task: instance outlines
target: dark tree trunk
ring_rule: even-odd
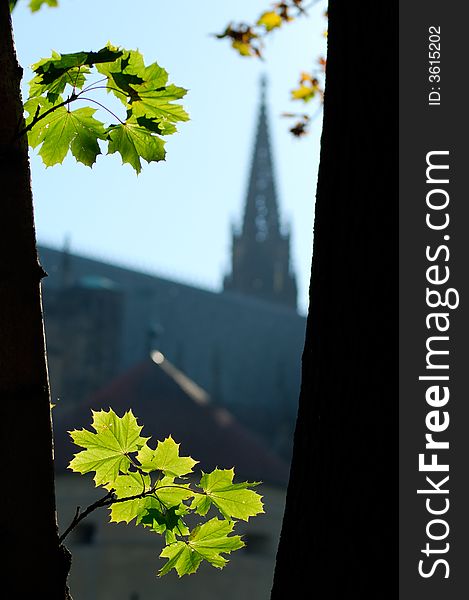
[[[358,598],[375,600],[397,598],[398,552],[398,365],[398,234],[397,9],[396,2],[331,2],[329,13],[329,44],[323,132],[315,220],[315,233],[308,322],[303,361],[303,374],[292,467],[272,594],[272,600],[286,600],[294,580],[311,598],[337,599]]]
[[[22,106],[19,86],[22,72],[16,60],[12,36],[8,0],[0,0],[0,295],[0,392],[2,411],[0,428],[1,432],[2,486],[0,517],[3,554],[2,565],[2,590],[7,598],[42,598],[62,600],[67,597],[65,578],[67,558],[66,551],[58,547],[54,491],[53,452],[49,392],[41,304],[40,281],[44,274],[37,259],[29,165],[26,140],[15,138],[22,119]]]

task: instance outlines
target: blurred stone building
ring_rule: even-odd
[[[55,450],[60,527],[64,530],[79,504],[82,508],[92,501],[95,493],[91,479],[67,472],[66,467],[74,451],[65,431],[90,425],[90,409],[113,409],[119,414],[130,408],[145,426],[145,434],[160,440],[171,434],[187,453],[199,460],[203,469],[235,467],[240,479],[262,480],[267,513],[243,525],[247,548],[234,554],[231,564],[221,572],[210,567],[202,569],[202,574],[179,580],[173,574],[159,581],[154,576],[160,566],[157,536],[130,526],[106,525],[106,514],[95,515],[74,531],[69,541],[75,557],[72,579],[75,600],[128,600],[200,598],[234,600],[242,595],[250,600],[268,600],[282,515],[299,389],[305,319],[296,312],[296,283],[290,260],[290,236],[282,227],[275,185],[263,84],[256,137],[241,228],[233,231],[231,270],[225,277],[223,291],[216,293],[72,253],[67,249],[38,248],[42,264],[48,273],[43,292],[52,399],[54,403]]]
[[[212,402],[227,408],[243,423],[264,437],[268,445],[284,457],[289,458],[299,390],[301,356],[306,320],[296,313],[296,283],[290,260],[290,235],[282,231],[269,136],[263,83],[258,123],[248,187],[240,232],[233,231],[232,270],[225,276],[223,292],[216,293],[73,254],[66,248],[62,251],[40,247],[40,258],[49,276],[45,281],[44,296],[48,352],[53,398],[59,398],[65,409],[80,403],[115,376],[158,349],[182,371],[209,392]]]

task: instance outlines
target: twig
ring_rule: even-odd
[[[96,509],[100,507],[109,505],[110,500],[112,504],[112,499],[114,495],[114,490],[111,490],[108,494],[99,500],[90,505],[82,512],[78,506],[75,515],[72,521],[68,527],[65,531],[59,538],[59,545],[61,545],[70,532],[78,525],[78,523]]]
[[[112,489],[108,494],[90,505],[82,512],[78,506],[75,515],[71,523],[59,538],[59,545],[62,544],[65,539],[72,530],[86,517],[92,512],[98,508],[109,506],[113,504],[125,502],[144,498],[153,494],[161,504],[165,506],[162,502],[156,495],[157,490],[165,488],[170,488],[187,489],[182,486],[174,485],[170,485],[158,486],[158,480],[151,488],[138,494],[132,496],[121,498],[116,498],[115,494],[115,490]],[[197,494],[205,495],[207,493],[193,492]]]

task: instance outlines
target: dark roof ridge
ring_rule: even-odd
[[[111,406],[120,416],[130,408],[145,428],[144,433],[161,440],[171,434],[193,457],[201,462],[201,467],[212,468],[218,465],[224,468],[231,468],[234,464],[238,475],[245,479],[285,486],[288,479],[288,464],[269,449],[260,437],[241,423],[225,408],[213,404],[205,391],[166,359],[158,351],[154,351],[151,358],[144,359],[117,377],[74,410],[62,412],[56,426],[57,467],[59,471],[63,471],[71,457],[72,447],[65,430],[89,425],[89,411]]]

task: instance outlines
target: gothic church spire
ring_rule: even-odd
[[[264,77],[261,82],[261,98],[254,150],[250,173],[241,233],[233,233],[232,248],[232,273],[225,278],[223,289],[260,297],[265,300],[283,304],[296,309],[296,298],[297,294],[295,277],[290,268],[290,236],[282,234],[280,220],[267,118],[266,99],[266,81]]]

